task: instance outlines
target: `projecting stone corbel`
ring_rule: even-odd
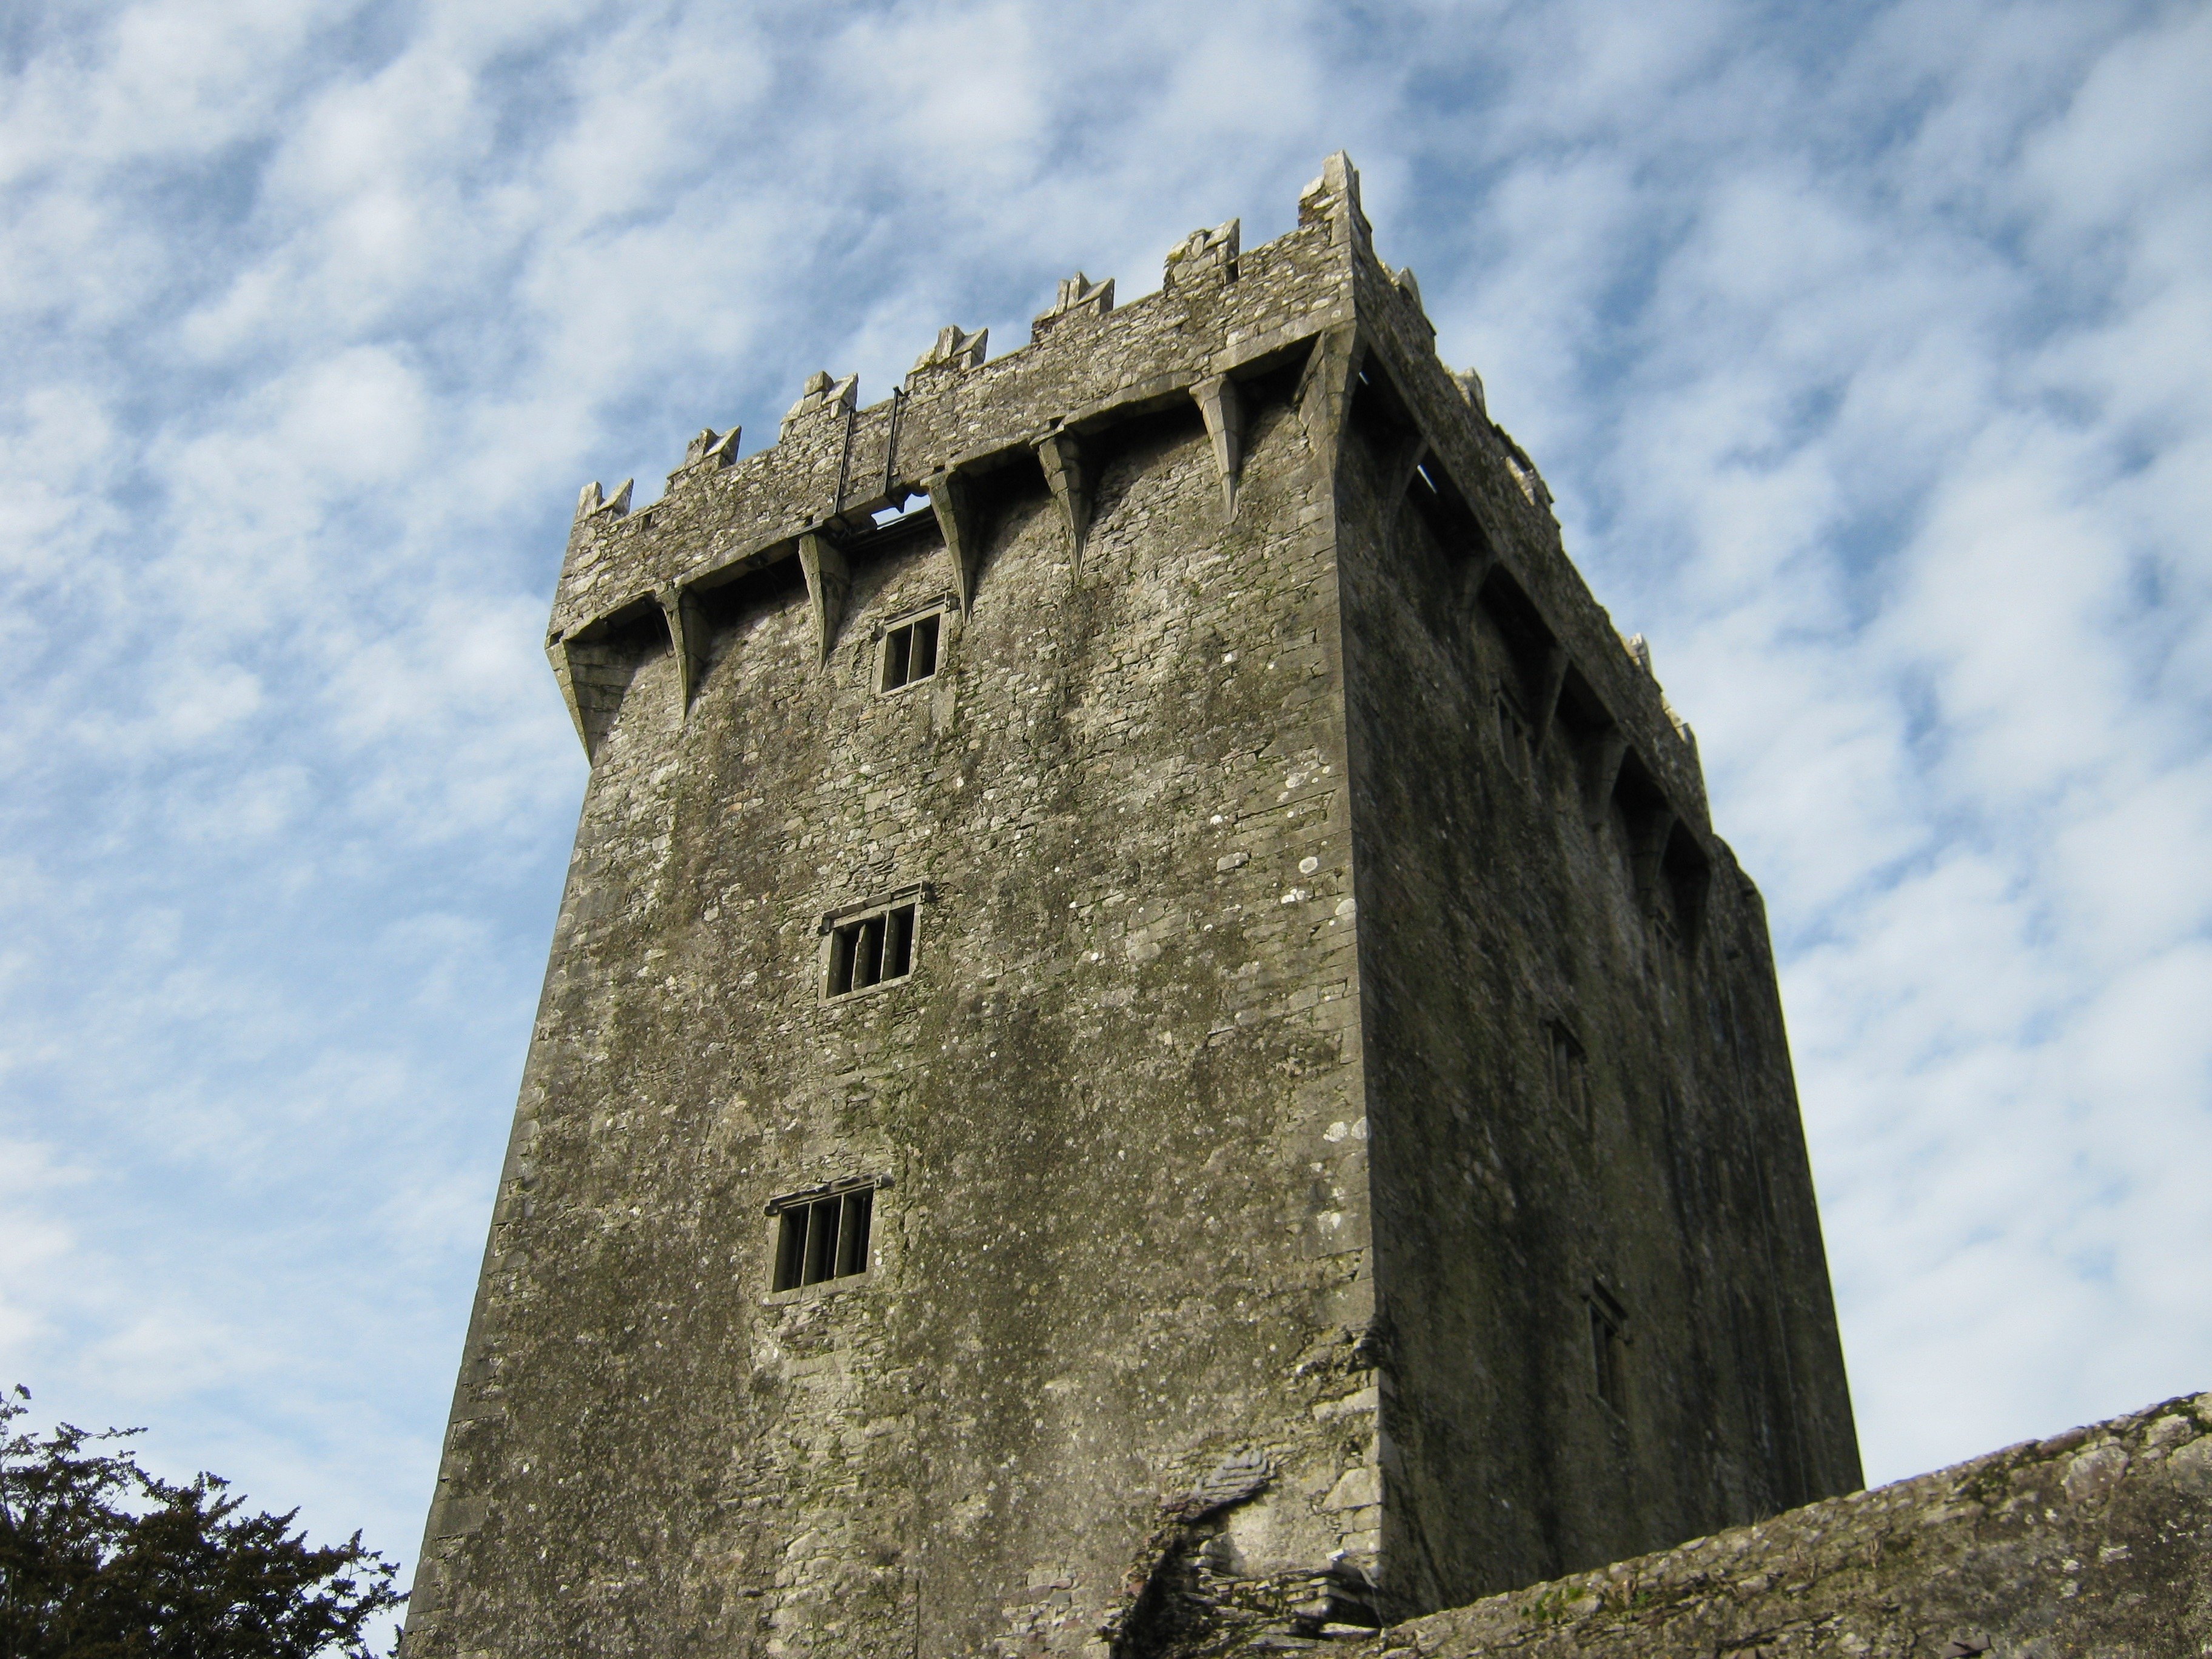
[[[1204,416],[1222,489],[1224,519],[1233,519],[1243,451],[1243,424],[1242,400],[1234,381],[1224,375],[1215,375],[1194,383],[1190,390]]]
[[[1454,569],[1453,579],[1457,614],[1471,626],[1482,588],[1498,563],[1497,553],[1486,538],[1480,540]]]
[[[1628,745],[1626,736],[1618,727],[1609,727],[1592,739],[1584,758],[1583,778],[1583,804],[1586,822],[1594,828],[1603,823]]]
[[[1541,667],[1534,708],[1533,751],[1541,755],[1555,719],[1571,659],[1565,647],[1555,642],[1547,650]]]
[[[547,643],[547,655],[588,759],[595,763],[602,742],[613,726],[643,657],[658,643],[648,631],[641,634],[640,627],[665,617],[655,599],[641,598],[617,611]]]
[[[547,640],[545,651],[564,702],[580,740],[586,750],[587,763],[592,758],[593,738],[586,726],[574,678],[571,670],[566,641],[558,637]],[[595,483],[590,489],[595,494],[598,488]]]
[[[1352,397],[1365,349],[1355,326],[1345,324],[1316,335],[1297,392],[1299,412],[1310,452],[1333,476],[1346,423]]]
[[[687,715],[705,670],[709,630],[702,605],[690,587],[674,587],[660,590],[657,596],[668,631],[678,673],[679,720]]]
[[[963,616],[970,610],[981,549],[967,483],[956,472],[940,469],[921,481],[952,562],[956,592]]]
[[[1388,503],[1395,503],[1402,500],[1421,466],[1431,457],[1431,452],[1425,438],[1417,430],[1409,434],[1398,447],[1393,458],[1391,472],[1386,482],[1389,492],[1385,499]]]
[[[1091,513],[1091,482],[1084,463],[1079,440],[1071,433],[1060,431],[1049,434],[1036,443],[1036,452],[1048,487],[1060,507],[1068,527],[1075,567],[1079,571]]]
[[[850,586],[849,570],[841,550],[820,532],[807,532],[799,537],[799,553],[809,597],[819,662],[828,663],[844,612]]]

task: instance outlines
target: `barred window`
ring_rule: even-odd
[[[880,983],[902,979],[913,972],[917,905],[910,901],[836,922],[832,926],[827,993],[832,999],[847,995]]]
[[[777,1292],[867,1273],[875,1181],[866,1179],[778,1198],[769,1206],[776,1228],[775,1261],[772,1288]]]

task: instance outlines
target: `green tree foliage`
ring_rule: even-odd
[[[16,1427],[30,1395],[19,1386],[13,1399],[0,1397],[0,1655],[9,1659],[299,1659],[330,1654],[367,1659],[365,1626],[405,1599],[391,1587],[397,1565],[363,1547],[357,1532],[344,1546],[312,1549],[291,1527],[296,1513],[242,1515],[244,1498],[227,1495],[228,1482],[204,1472],[179,1486],[140,1469],[131,1451],[109,1449],[140,1430],[91,1433],[64,1423],[43,1439]]]

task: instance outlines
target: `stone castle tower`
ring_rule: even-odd
[[[885,401],[817,374],[764,451],[704,431],[650,508],[587,488],[571,531],[547,648],[592,765],[416,1581],[406,1651],[430,1656],[1157,1654],[1269,1626],[1291,1644],[1620,1558],[1857,1486],[1856,1440],[1761,902],[1708,820],[1695,742],[1566,560],[1544,483],[1464,377],[1442,366],[1411,275],[1378,264],[1346,157],[1304,194],[1295,230],[1248,252],[1233,221],[1172,251],[1161,292],[1127,306],[1079,274],[1013,353],[951,327]]]

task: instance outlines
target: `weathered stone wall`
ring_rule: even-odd
[[[1927,1476],[1825,1501],[1677,1548],[1403,1624],[1373,1639],[1328,1644],[1343,1659],[1417,1655],[1426,1659],[1786,1659],[1814,1655],[1863,1659],[2197,1659],[2212,1646],[2212,1395],[2202,1395],[1985,1456]]]
[[[722,592],[691,716],[679,726],[665,647],[642,660],[599,748],[500,1226],[474,1390],[446,1472],[457,1501],[413,1620],[415,1650],[969,1653],[1095,1644],[1170,1495],[1239,1452],[1265,1453],[1275,1480],[1238,1522],[1251,1561],[1321,1570],[1336,1551],[1374,1547],[1372,1498],[1347,1474],[1372,1462],[1371,1399],[1351,1346],[1370,1318],[1352,936],[1334,648],[1334,577],[1295,415],[1285,400],[1255,408],[1237,526],[1229,532],[1197,410],[1122,428],[1101,471],[1080,575],[1043,489],[999,495],[974,611],[948,615],[942,672],[900,696],[878,696],[872,623],[945,594],[948,556],[932,524],[854,554],[845,641],[819,665],[803,591],[769,571]],[[768,1198],[829,1179],[880,1171],[876,1267],[862,1282],[767,1297]],[[825,908],[927,878],[914,979],[843,1003],[821,1000],[815,929]]]
[[[1534,471],[1436,362],[1411,286],[1375,264],[1350,167],[1336,159],[1285,238],[1240,253],[1232,225],[1178,248],[1161,292],[1124,308],[1079,277],[1023,349],[986,362],[981,338],[949,329],[896,396],[872,406],[817,375],[770,448],[738,460],[735,434],[702,434],[658,503],[584,492],[556,599],[548,651],[593,763],[405,1639],[409,1654],[950,1655],[1172,1650],[1416,1609],[1856,1480],[1841,1373],[1757,902],[1707,829],[1694,747],[1565,562]],[[772,1289],[773,1198],[861,1177],[878,1183],[867,1271],[797,1291]],[[1550,641],[1527,710],[1561,731],[1508,806],[1493,744],[1494,613]],[[830,918],[897,893],[919,903],[914,974],[846,999],[824,994]],[[1577,995],[1603,1132],[1566,1146],[1530,1081],[1530,1019]],[[1578,1284],[1607,1273],[1631,1310],[1620,1422],[1594,1416]],[[890,694],[879,690],[885,630],[942,605],[939,672]],[[1597,830],[1541,815],[1593,801]],[[1709,905],[1686,870],[1730,884]]]
[[[1337,489],[1377,1253],[1376,1273],[1387,1340],[1382,1379],[1386,1452],[1388,1606],[1430,1608],[1639,1552],[1859,1485],[1857,1451],[1809,1174],[1759,906],[1723,843],[1665,823],[1648,781],[1624,779],[1595,800],[1583,787],[1600,732],[1556,703],[1566,659],[1534,608],[1467,544],[1476,535],[1403,484],[1411,428],[1370,391],[1356,407]],[[1589,1302],[1602,1294],[1624,1318],[1613,1400],[1595,1389]],[[1554,1044],[1565,1041],[1577,1077],[1554,1075]]]

